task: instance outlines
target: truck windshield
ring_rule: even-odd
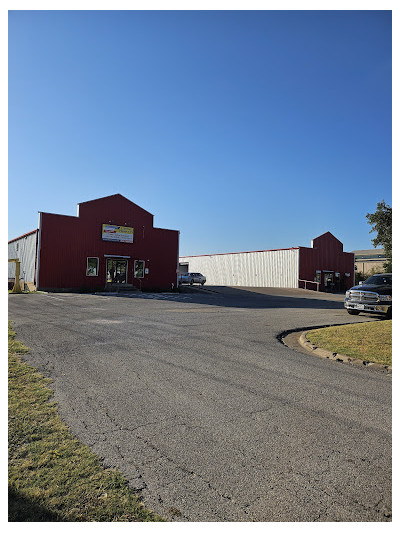
[[[364,285],[392,285],[392,278],[391,276],[377,275],[373,275],[364,282]]]

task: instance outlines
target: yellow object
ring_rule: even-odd
[[[18,259],[9,259],[8,262],[14,262],[16,263],[15,270],[15,282],[13,288],[11,292],[14,293],[22,293],[22,292],[19,279],[20,277],[20,260]]]

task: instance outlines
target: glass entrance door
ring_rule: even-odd
[[[107,283],[120,284],[127,283],[127,272],[128,268],[127,267],[128,261],[124,259],[109,259],[108,257],[106,266],[107,276]]]
[[[324,274],[324,286],[326,290],[332,290],[334,286],[334,272],[328,271],[330,272],[325,271]]]

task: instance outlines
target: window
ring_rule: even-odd
[[[134,277],[137,278],[144,278],[145,261],[139,260],[135,260],[134,263]]]
[[[89,276],[98,276],[98,269],[99,259],[96,257],[88,257],[87,260],[87,266],[86,275]]]
[[[374,275],[370,277],[364,282],[364,285],[392,285],[392,276],[390,275]]]
[[[316,276],[315,281],[319,283],[321,283],[321,271],[319,270],[316,271]]]

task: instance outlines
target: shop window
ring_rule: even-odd
[[[135,260],[134,263],[134,277],[137,278],[144,278],[145,270],[145,261],[139,260]]]
[[[86,275],[89,276],[98,276],[98,271],[99,259],[96,257],[88,257],[87,260],[87,266]]]

